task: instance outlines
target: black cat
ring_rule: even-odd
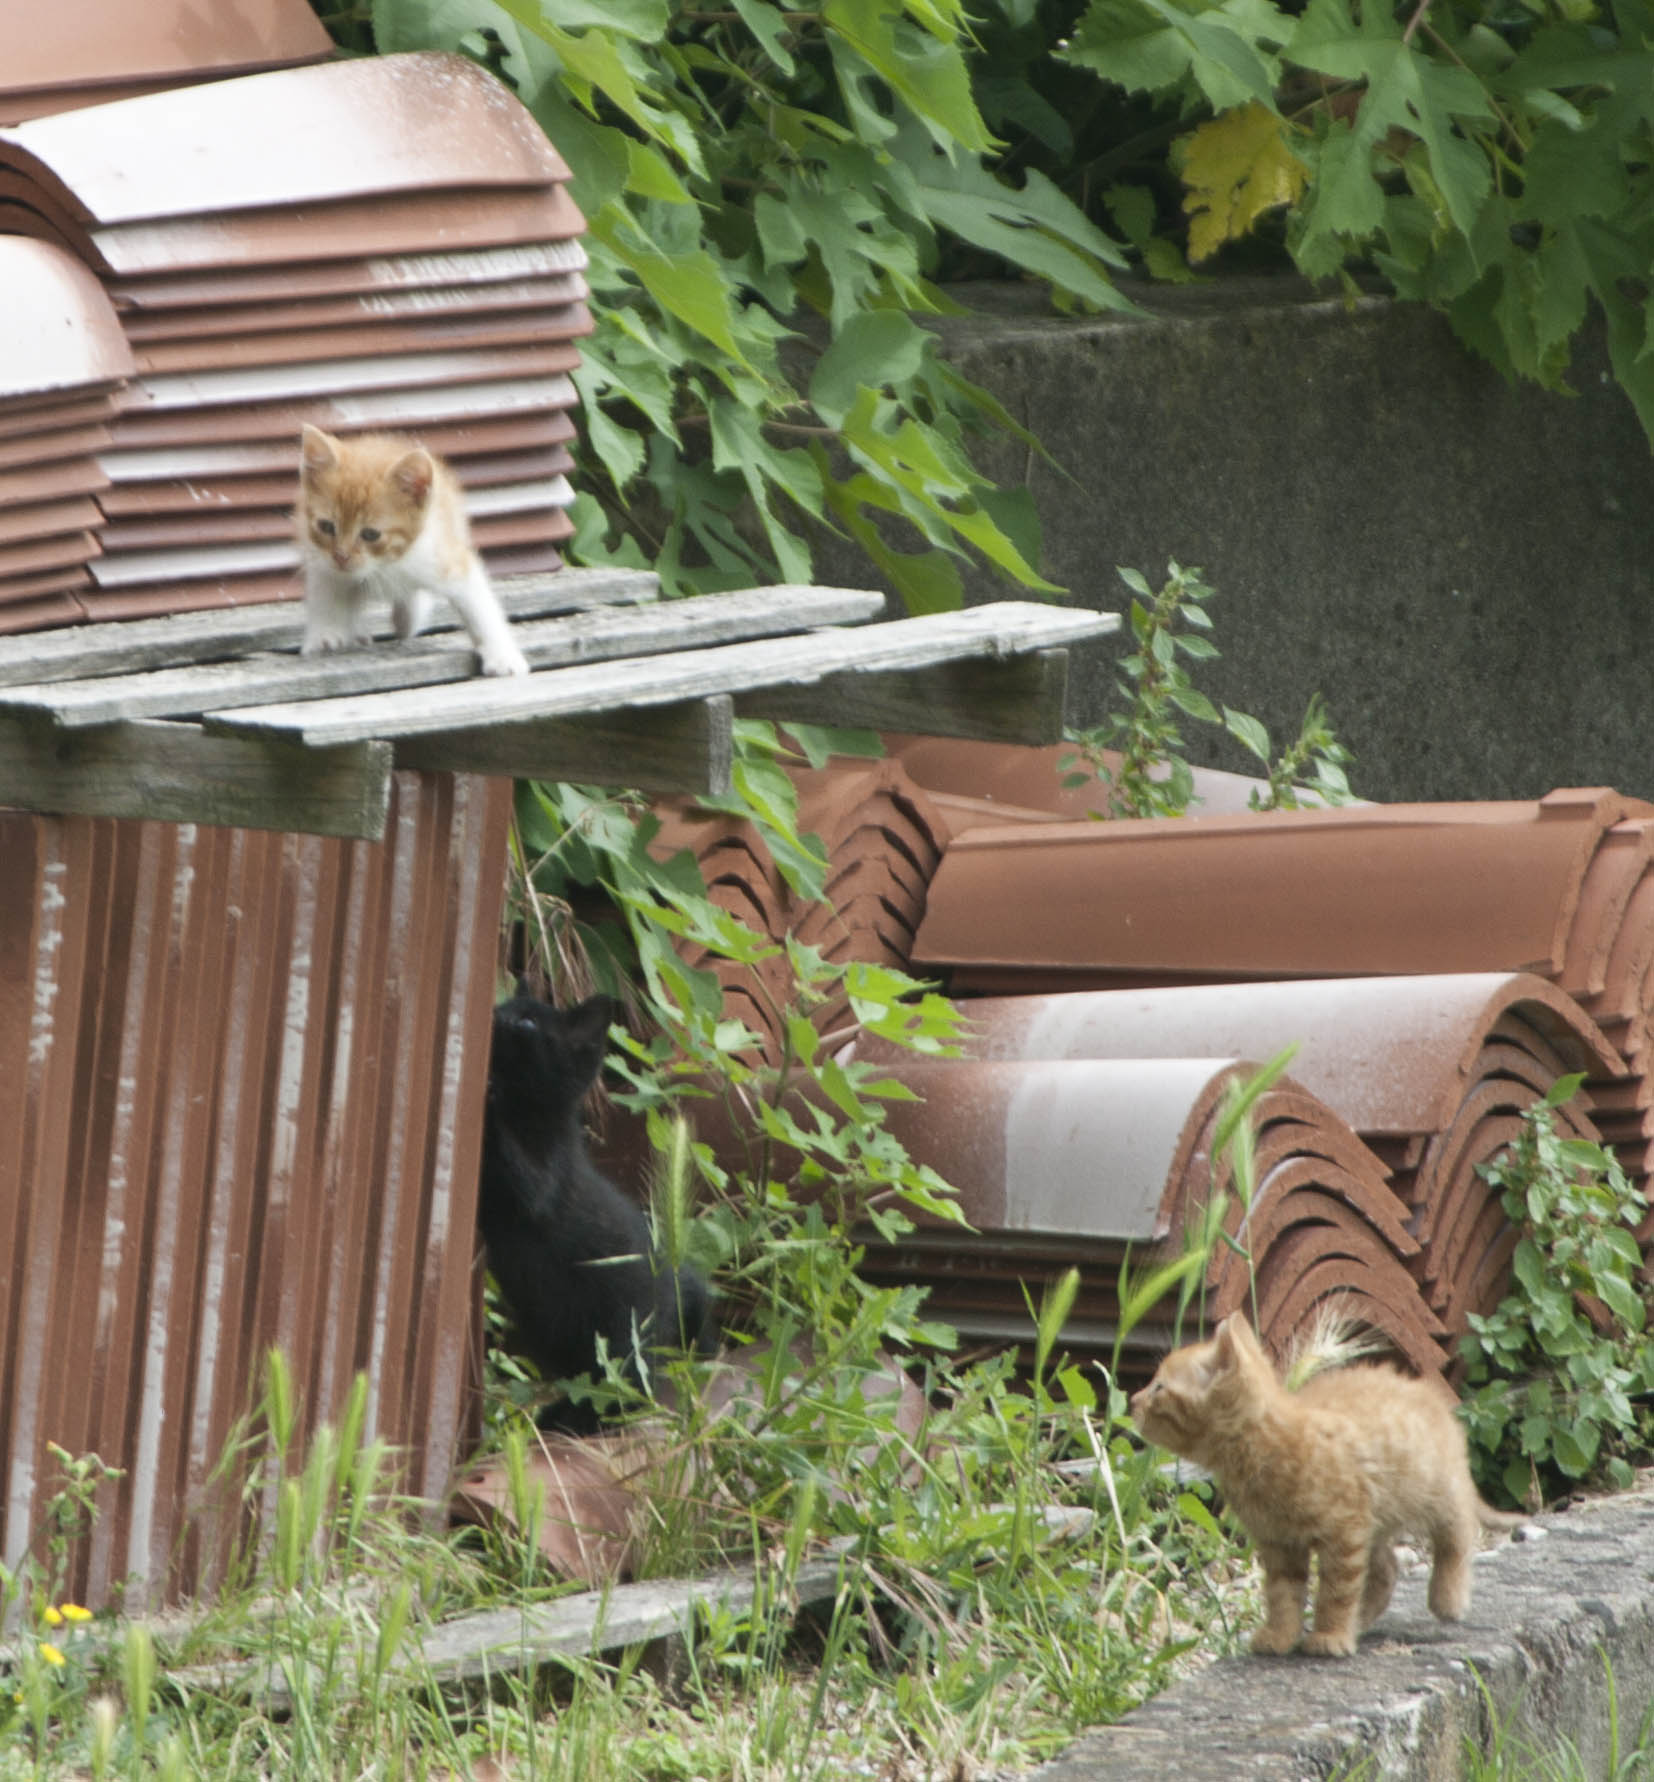
[[[708,1285],[692,1267],[673,1269],[655,1252],[647,1217],[590,1161],[581,1118],[581,1103],[602,1066],[614,1003],[600,995],[564,1011],[533,996],[519,983],[518,994],[494,1010],[478,1214],[488,1265],[512,1314],[524,1349],[548,1380],[599,1372],[598,1342],[638,1380],[637,1353],[662,1347],[711,1348],[712,1328]],[[567,1402],[549,1408],[542,1421],[564,1429],[596,1427],[594,1412]]]

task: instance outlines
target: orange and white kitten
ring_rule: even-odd
[[[478,650],[483,675],[525,675],[529,670],[471,541],[462,492],[449,467],[413,439],[378,433],[340,440],[307,423],[302,432],[300,491],[295,517],[305,582],[304,654],[341,650],[372,640],[367,605],[374,596],[390,599],[394,629],[399,639],[415,636],[429,620],[432,595],[445,597],[455,608]]]
[[[1471,1562],[1481,1527],[1511,1527],[1525,1520],[1485,1506],[1470,1477],[1464,1433],[1442,1388],[1383,1364],[1351,1366],[1316,1374],[1296,1392],[1287,1391],[1244,1318],[1231,1315],[1210,1340],[1173,1351],[1131,1401],[1132,1416],[1146,1438],[1210,1470],[1257,1546],[1265,1580],[1266,1620],[1251,1641],[1255,1653],[1286,1653],[1299,1643],[1312,1554],[1318,1567],[1313,1629],[1302,1645],[1312,1655],[1352,1656],[1359,1631],[1374,1622],[1389,1602],[1396,1575],[1393,1541],[1404,1532],[1426,1541],[1433,1559],[1428,1606],[1441,1620],[1462,1620],[1470,1600]]]

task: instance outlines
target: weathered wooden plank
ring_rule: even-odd
[[[147,716],[197,716],[203,711],[428,686],[474,678],[476,653],[464,633],[451,634],[315,657],[264,653],[233,662],[198,663],[140,674],[53,681],[0,689],[0,713],[44,715],[69,728]],[[772,590],[749,590],[625,608],[609,607],[553,618],[513,623],[514,636],[534,670],[698,647],[866,620],[883,610],[884,596],[876,592],[802,588],[777,601]]]
[[[998,742],[1038,745],[1063,740],[1069,652],[1051,648],[1004,659],[967,659],[918,669],[891,671],[853,670],[828,676],[812,685],[763,688],[739,696],[735,705],[741,717],[887,730],[922,729],[926,734]]]
[[[0,686],[135,672],[195,662],[221,660],[256,650],[297,649],[302,635],[302,604],[297,599],[118,622],[105,622],[44,632],[0,637]],[[649,602],[658,595],[658,578],[650,571],[570,568],[539,575],[500,578],[496,585],[506,612],[516,620],[591,606]],[[458,628],[444,607],[437,622],[442,631]],[[377,635],[391,637],[388,617]]]
[[[388,743],[357,743],[315,751],[290,742],[254,742],[205,734],[199,726],[155,721],[126,722],[71,734],[16,719],[0,719],[0,806],[45,813],[139,818],[301,832],[375,840],[383,836],[388,809],[392,750]]]
[[[635,789],[653,795],[727,796],[731,788],[733,703],[727,694],[638,710],[624,709],[570,719],[531,720],[407,739],[394,745],[396,767],[566,781]]]
[[[780,1584],[746,1569],[698,1579],[636,1582],[457,1618],[412,1637],[390,1663],[397,1672],[437,1686],[483,1683],[506,1674],[529,1675],[569,1659],[584,1659],[692,1635],[702,1610],[723,1607],[737,1616],[749,1612],[763,1587],[774,1591]],[[292,1707],[291,1678],[263,1658],[239,1663],[191,1667],[174,1673],[179,1682],[229,1696],[254,1698],[268,1712],[280,1714]],[[787,1582],[788,1601],[801,1607],[832,1602],[854,1571],[852,1559],[835,1555],[803,1562]],[[341,1673],[372,1677],[375,1670],[371,1642],[356,1650],[330,1658]]]
[[[712,692],[742,693],[764,685],[811,684],[843,671],[911,669],[974,656],[995,658],[1052,648],[1105,635],[1118,627],[1119,616],[1012,601],[949,613],[928,615],[836,632],[824,632],[541,672],[527,677],[467,682],[413,691],[208,713],[207,727],[238,735],[286,736],[319,746],[374,737],[399,738],[498,723],[664,703]]]
[[[700,1580],[633,1583],[536,1605],[487,1612],[438,1626],[419,1640],[420,1664],[439,1682],[483,1681],[504,1671],[532,1670],[563,1657],[618,1651],[666,1637],[692,1634],[700,1608],[721,1606],[738,1616],[750,1610],[759,1595],[760,1581],[750,1570]],[[848,1557],[830,1557],[801,1563],[790,1582],[789,1598],[800,1605],[832,1601],[855,1566]]]

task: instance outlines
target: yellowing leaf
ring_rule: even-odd
[[[1183,178],[1189,189],[1183,208],[1191,214],[1189,258],[1194,263],[1210,257],[1224,242],[1244,236],[1267,209],[1297,201],[1307,183],[1308,169],[1289,149],[1286,138],[1287,124],[1261,104],[1253,100],[1200,126],[1184,141]]]

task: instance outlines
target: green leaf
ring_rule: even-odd
[[[1260,50],[1260,10],[1232,2],[1193,10],[1166,0],[1092,0],[1064,52],[1065,58],[1133,91],[1160,91],[1190,76],[1215,110],[1221,111],[1253,101],[1274,112],[1274,89],[1279,68],[1275,58]]]
[[[994,145],[977,109],[964,59],[958,45],[914,28],[888,0],[828,0],[821,13],[834,39],[835,60],[841,48],[852,50],[916,116],[940,149],[950,154],[966,151],[962,159],[986,152]]]
[[[1266,766],[1271,762],[1272,748],[1268,732],[1261,722],[1254,717],[1225,706],[1223,710],[1223,720],[1226,730],[1240,742]]]
[[[678,204],[689,204],[694,201],[666,160],[659,152],[645,144],[627,138],[628,172],[625,190],[640,198],[650,198]]]
[[[1372,150],[1388,132],[1396,128],[1420,137],[1428,153],[1431,170],[1455,227],[1468,237],[1492,184],[1484,156],[1462,152],[1469,146],[1453,135],[1456,120],[1492,120],[1494,113],[1482,84],[1467,69],[1436,62],[1420,53],[1391,12],[1376,6],[1362,5],[1359,26],[1351,19],[1346,0],[1310,0],[1286,48],[1289,60],[1333,77],[1367,84],[1352,126],[1336,124],[1323,150],[1317,190],[1318,227],[1359,236],[1377,226],[1382,206],[1371,163]]]
[[[1136,313],[1136,306],[1108,280],[1105,267],[1123,268],[1127,262],[1120,248],[1090,222],[1042,173],[1030,170],[1020,191],[999,180],[976,160],[953,161],[929,148],[910,131],[899,137],[893,145],[915,177],[917,194],[927,219],[980,249],[998,255],[1015,268],[1041,276],[1101,308]]]
[[[1597,1294],[1630,1330],[1640,1333],[1645,1328],[1646,1308],[1642,1299],[1630,1282],[1617,1274],[1597,1275],[1594,1283]]]
[[[704,248],[681,254],[667,254],[634,244],[623,227],[606,237],[618,260],[631,269],[662,309],[680,320],[720,350],[732,362],[749,371],[753,369],[735,338],[729,286],[717,263]],[[609,206],[603,220],[607,226],[618,220],[608,215],[615,207]]]
[[[847,729],[788,721],[784,725],[787,734],[795,740],[813,769],[823,768],[833,756],[880,758],[885,752],[882,739],[876,731],[861,729]]]
[[[796,65],[786,43],[792,31],[782,12],[766,0],[732,0],[734,9],[780,72],[789,77],[794,74]]]
[[[840,424],[862,389],[881,391],[906,383],[917,374],[931,350],[932,338],[906,315],[894,310],[863,311],[848,317],[817,364],[809,385],[810,401],[824,420],[833,425]]]

